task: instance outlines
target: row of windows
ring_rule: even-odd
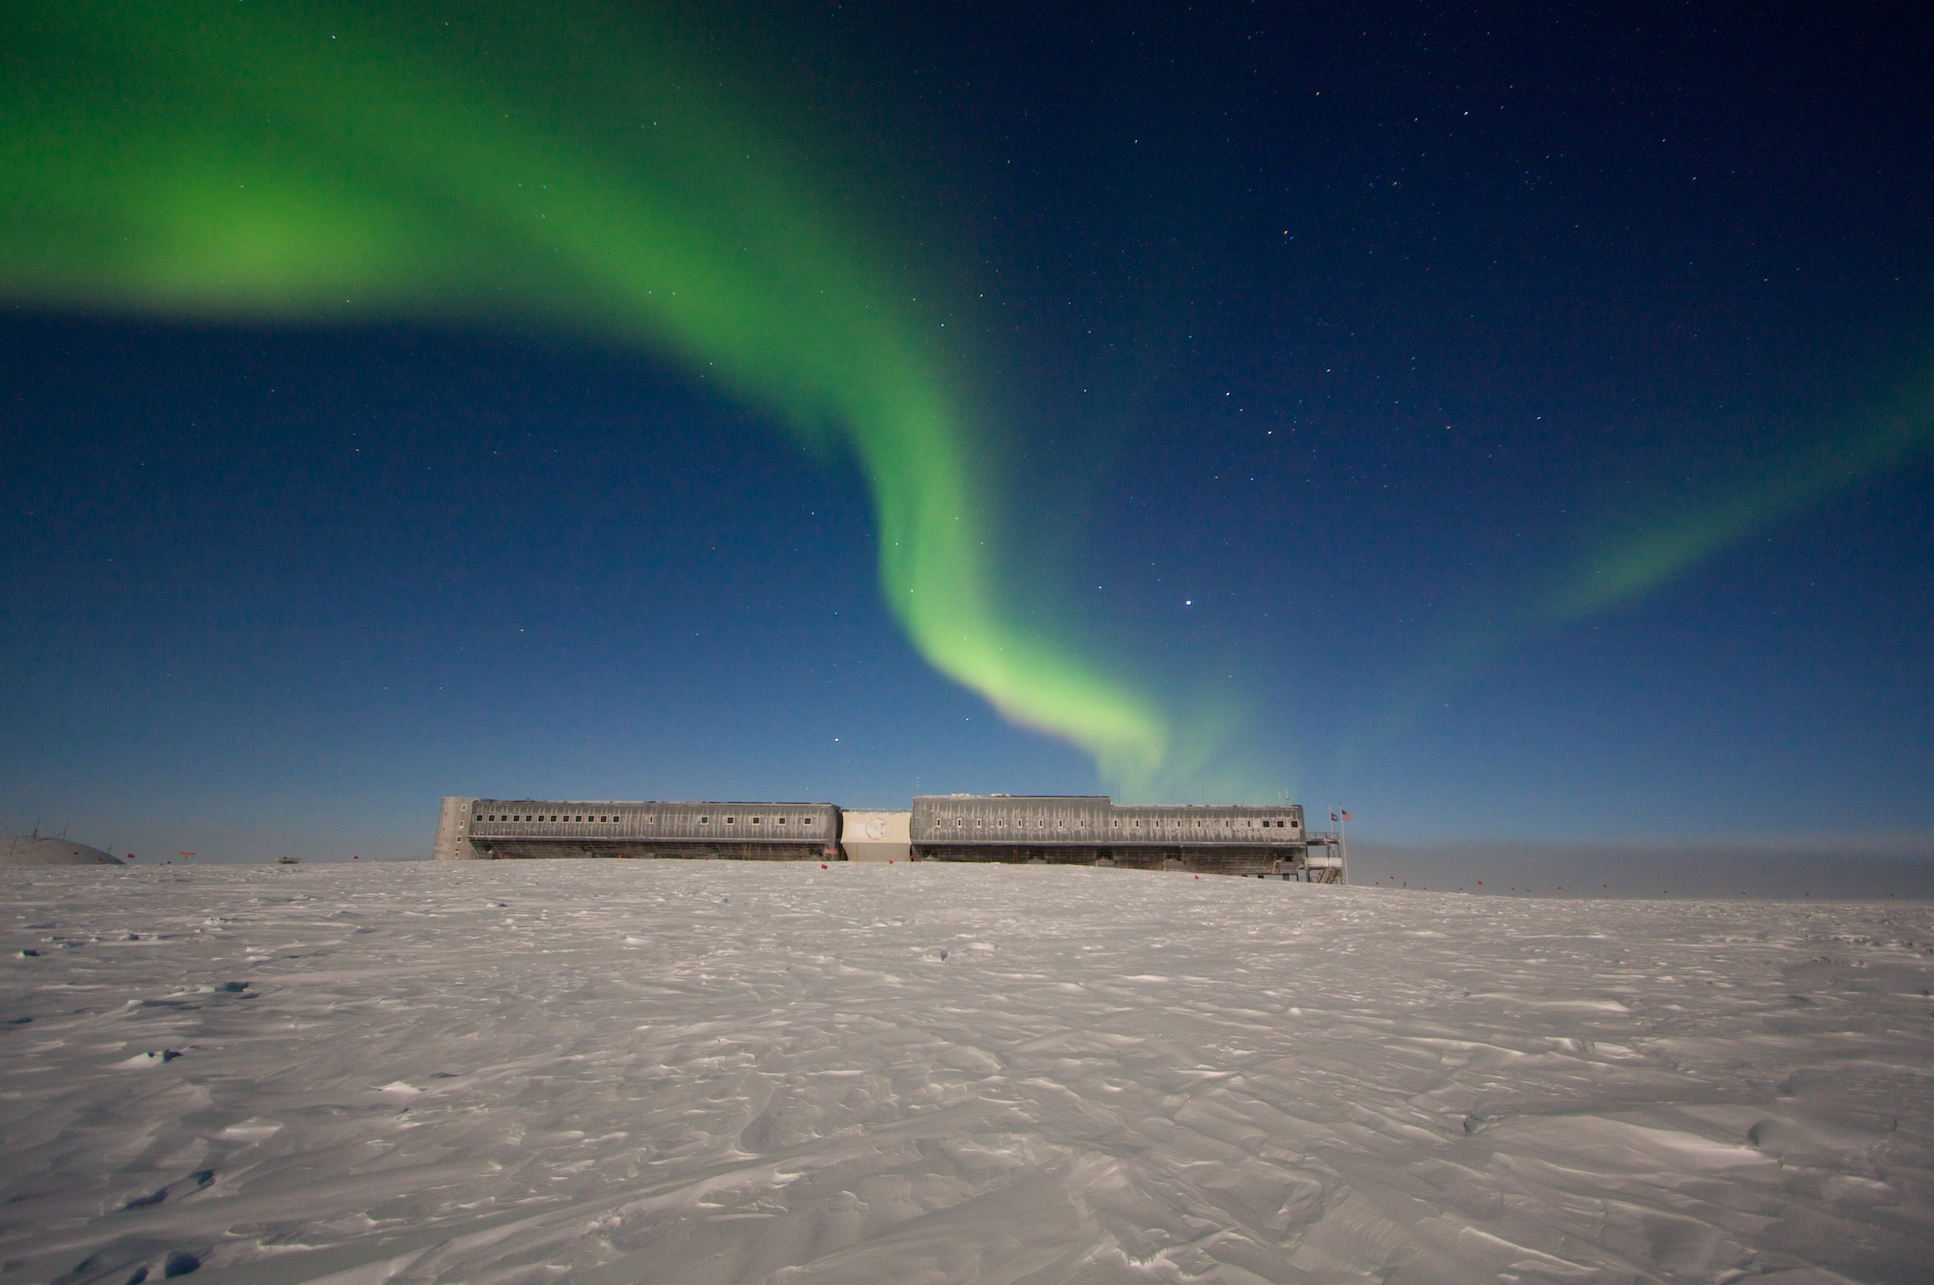
[[[477,819],[488,822],[613,823],[620,821],[620,817],[613,815],[510,815],[488,814]],[[813,818],[805,816],[790,818],[783,816],[772,817],[752,816],[747,818],[750,824],[758,825],[770,820],[773,825],[789,825],[789,820],[801,825],[810,825]],[[736,816],[724,816],[724,824],[736,824],[740,818]],[[709,816],[699,816],[698,824],[709,825],[713,819]],[[648,824],[657,820],[655,814],[638,818]]]
[[[492,814],[480,817],[479,820],[491,822],[519,822],[610,823],[619,821],[620,817],[600,815],[593,816],[581,815],[504,815]]]
[[[1186,819],[1133,819],[1133,827],[1191,829],[1191,822]],[[1276,819],[1245,820],[1241,823],[1243,828],[1282,828],[1288,826],[1288,821]],[[1016,817],[1013,824],[1038,828],[1046,828],[1046,817],[1032,817]],[[936,824],[942,827],[966,828],[966,818],[937,818]],[[1195,819],[1192,824],[1197,829],[1216,827],[1217,822],[1209,819]],[[1234,819],[1223,819],[1220,823],[1222,829],[1235,829]],[[1008,825],[1008,817],[1001,816],[994,819],[996,827]],[[1055,828],[1068,829],[1068,821],[1064,819],[1055,822]],[[1113,818],[1112,828],[1123,828],[1122,818]],[[987,824],[983,819],[975,818],[973,824],[977,829]]]

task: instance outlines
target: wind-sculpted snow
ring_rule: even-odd
[[[17,871],[5,928],[0,1273],[6,1280],[125,1281],[194,1271],[196,1280],[769,1282],[1327,1281],[1924,1281],[1934,1257],[1934,911],[1925,905],[1520,901],[1075,868],[553,862],[305,868]]]

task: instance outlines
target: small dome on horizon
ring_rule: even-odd
[[[27,836],[14,836],[0,840],[0,866],[105,865],[125,865],[123,860],[90,845],[59,838]]]

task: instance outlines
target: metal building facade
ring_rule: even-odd
[[[1235,874],[1294,873],[1306,866],[1308,843],[1301,806],[1116,806],[1105,796],[991,796],[951,795],[915,797],[909,834],[915,859],[932,860],[1112,865],[1145,868],[1176,868]]]
[[[826,803],[576,801],[473,799],[446,799],[434,855],[439,859],[498,859],[572,857],[640,857],[755,860],[839,860],[840,810]]]
[[[437,860],[567,858],[666,858],[771,861],[827,861],[860,858],[1114,866],[1337,881],[1345,876],[1338,834],[1307,832],[1301,805],[1118,806],[1104,796],[933,795],[914,798],[911,812],[845,812],[828,803],[575,801],[449,797],[442,800],[432,856]]]

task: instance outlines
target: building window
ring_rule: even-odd
[[[737,818],[733,816],[729,816],[725,818],[725,824],[736,824]]]
[[[756,825],[761,824],[762,818],[756,816],[750,818],[750,823]]]
[[[709,816],[700,816],[699,821],[700,825],[709,824]]]

